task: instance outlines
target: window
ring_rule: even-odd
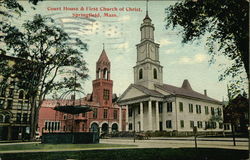
[[[10,115],[6,115],[5,118],[5,123],[9,123],[10,121]]]
[[[20,111],[23,107],[23,101],[18,100],[20,101],[18,101],[17,109],[20,109]]]
[[[129,130],[132,130],[133,128],[133,127],[132,123],[129,123]]]
[[[24,113],[23,116],[23,122],[27,122],[28,118],[28,114],[26,113]]]
[[[104,109],[104,110],[103,118],[106,119],[107,119],[108,115],[107,117],[108,113],[108,109]]]
[[[194,126],[194,121],[190,121],[190,128],[193,128]]]
[[[217,112],[220,117],[222,115],[222,111],[221,108],[217,108]]]
[[[4,108],[5,99],[4,101],[4,99],[0,99],[0,108]]]
[[[3,123],[4,121],[4,115],[0,115],[0,123]]]
[[[14,94],[14,89],[13,88],[9,88],[9,97],[12,98],[13,98]]]
[[[183,103],[181,102],[179,102],[179,111],[182,112],[183,112]]]
[[[117,117],[117,110],[114,110],[113,115],[115,120],[116,118],[117,120],[118,115]]]
[[[154,67],[153,73],[154,79],[157,79],[157,71]]]
[[[211,122],[207,125],[209,125],[209,128],[216,129],[217,127],[217,123],[215,122]]]
[[[45,130],[48,130],[48,122],[45,122]]]
[[[61,123],[57,121],[46,121],[45,124],[45,130],[49,130],[50,132],[50,130],[55,131],[59,131],[61,126],[60,127]],[[66,131],[66,127],[64,125],[63,130]]]
[[[132,117],[132,113],[133,113],[131,106],[128,110],[128,116],[131,117]]]
[[[105,100],[109,100],[109,90],[105,89],[104,88],[103,95],[103,99]]]
[[[163,103],[161,102],[159,102],[159,107],[158,105],[159,109],[159,113],[162,113],[163,111]]]
[[[230,130],[230,125],[228,124],[224,124],[224,130]]]
[[[167,120],[166,123],[166,128],[172,128],[172,124],[171,120]]]
[[[193,113],[193,104],[189,104],[189,112],[192,113]]]
[[[82,131],[86,130],[85,129],[85,124],[82,124]]]
[[[93,111],[93,118],[97,118],[98,111],[97,108],[94,108]]]
[[[141,68],[139,71],[139,79],[142,79],[143,77],[143,70]]]
[[[16,116],[16,122],[20,123],[21,121],[21,113],[17,113]]]
[[[13,101],[12,100],[8,100],[7,103],[7,109],[12,109],[13,103]]]
[[[168,102],[167,105],[167,112],[172,112],[172,102]]]
[[[5,97],[6,95],[6,88],[4,87],[3,86],[0,90],[0,97]]]
[[[211,107],[211,115],[215,115],[214,107]]]
[[[65,115],[67,114],[63,115],[63,119],[66,120],[67,119],[67,115]]]
[[[223,123],[219,123],[219,128],[222,129],[223,129]]]
[[[24,97],[24,93],[22,89],[19,93],[19,99],[23,99]]]
[[[30,97],[28,93],[25,95],[25,99],[29,99]]]
[[[180,120],[180,127],[183,128],[184,128],[184,120]]]
[[[83,114],[82,112],[82,117],[86,117],[86,112],[84,112]]]
[[[198,121],[197,123],[197,127],[200,128],[202,128],[202,121]]]
[[[205,106],[205,113],[206,115],[210,113],[209,112],[208,106]]]
[[[196,113],[199,113],[197,114],[201,113],[201,105],[196,105]]]

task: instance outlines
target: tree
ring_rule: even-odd
[[[169,6],[166,10],[167,15],[166,20],[166,28],[172,27],[173,28],[182,27],[181,31],[183,39],[182,42],[185,43],[192,42],[199,39],[204,36],[208,36],[206,45],[208,46],[211,57],[210,63],[214,63],[216,55],[223,55],[227,58],[233,62],[231,66],[227,67],[224,71],[224,73],[220,75],[219,80],[223,80],[227,77],[236,78],[236,80],[232,81],[231,89],[234,89],[236,95],[243,92],[243,89],[239,90],[244,80],[242,77],[237,79],[237,76],[241,75],[243,73],[247,73],[247,77],[249,80],[249,31],[248,27],[249,13],[248,9],[249,7],[249,1],[245,0],[187,0],[176,3],[175,5]],[[216,44],[218,44],[218,48],[215,48]]]
[[[35,15],[33,20],[30,20],[23,24],[20,30],[15,27],[6,28],[3,32],[5,34],[4,39],[8,53],[14,53],[11,55],[20,58],[24,60],[23,63],[16,63],[15,66],[11,67],[11,75],[18,79],[20,83],[18,85],[22,88],[26,88],[30,97],[31,109],[31,139],[34,138],[39,110],[42,102],[47,94],[56,90],[58,92],[62,89],[69,89],[73,88],[75,84],[74,81],[76,76],[80,82],[82,82],[88,77],[86,63],[83,57],[83,51],[87,51],[87,44],[82,42],[80,39],[71,39],[68,34],[54,24],[53,19],[39,15]],[[79,88],[83,83],[78,83]],[[65,74],[72,74],[66,77]]]

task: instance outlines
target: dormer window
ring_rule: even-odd
[[[139,71],[139,79],[142,79],[143,77],[143,70],[141,68]]]

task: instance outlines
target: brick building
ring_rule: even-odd
[[[85,97],[81,99],[75,100],[75,104],[86,105],[91,107],[92,111],[88,112],[84,114],[74,115],[66,114],[53,110],[53,109],[58,103],[67,105],[68,104],[73,103],[73,99],[63,100],[45,100],[39,112],[39,122],[38,127],[39,133],[52,131],[55,132],[63,132],[61,131],[69,132],[71,131],[78,132],[99,131],[100,133],[104,132],[119,131],[124,131],[126,126],[125,122],[126,112],[125,108],[119,107],[116,103],[117,98],[116,94],[113,94],[113,82],[110,78],[111,71],[111,65],[104,48],[96,64],[96,79],[92,81],[93,87],[93,92]]]

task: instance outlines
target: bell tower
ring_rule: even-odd
[[[113,106],[112,105],[112,100],[113,86],[113,82],[114,81],[110,80],[110,71],[111,65],[104,48],[104,43],[103,46],[103,50],[97,62],[96,63],[96,79],[92,81],[93,87],[93,99],[95,102],[99,102],[100,106],[105,107]]]
[[[155,43],[154,40],[154,32],[155,28],[148,14],[148,3],[147,1],[146,14],[146,15],[140,27],[141,35],[141,41],[140,43],[136,45],[137,49],[137,59],[136,66],[134,66],[134,83],[142,85],[150,89],[154,89],[154,84],[162,84],[163,82],[163,68],[160,64],[159,57],[159,44]]]

